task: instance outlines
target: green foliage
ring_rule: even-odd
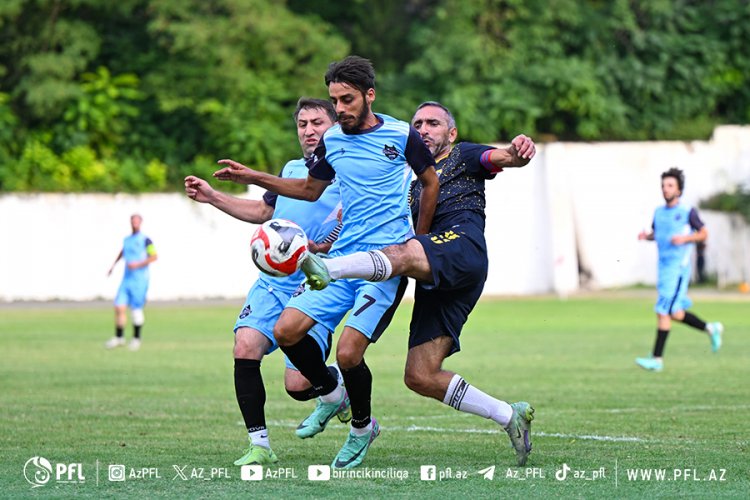
[[[16,133],[15,132],[18,120],[8,104],[9,100],[8,94],[0,92],[0,191],[5,190],[4,182],[7,166],[13,161],[13,152],[17,144],[15,140]]]
[[[399,103],[399,113],[409,113],[424,97],[440,100],[456,110],[461,136],[480,141],[511,137],[520,131],[571,140],[685,139],[706,138],[717,123],[730,120],[739,123],[748,123],[749,58],[744,49],[750,41],[750,3],[739,1],[699,2],[677,1],[634,2],[623,0],[604,2],[565,0],[477,0],[470,2],[442,0],[431,17],[417,26],[414,39],[420,56],[407,65],[404,77],[389,80],[389,93],[409,85],[410,98]],[[727,100],[739,98],[738,107],[729,112]]]
[[[3,175],[3,187],[10,191],[29,191],[36,190],[45,191],[66,190],[70,184],[70,168],[59,160],[57,155],[42,142],[36,139],[31,139],[25,143],[19,159],[12,164],[12,168],[8,168]]]
[[[63,124],[59,134],[64,137],[58,141],[65,145],[76,142],[76,136],[94,149],[106,155],[114,152],[114,148],[123,143],[126,132],[132,127],[137,125],[136,119],[140,112],[132,102],[143,99],[143,93],[138,90],[139,80],[137,76],[132,74],[124,74],[112,76],[106,67],[98,67],[95,73],[85,73],[81,75],[80,93],[78,98],[69,104],[62,116]]]
[[[714,195],[705,200],[701,201],[700,206],[703,208],[720,211],[740,214],[750,224],[750,187],[744,187],[731,192],[725,192]]]
[[[88,146],[83,145],[75,146],[58,156],[45,142],[43,138],[35,138],[26,142],[19,160],[4,165],[0,172],[0,182],[6,191],[32,192],[40,191],[47,192],[82,192],[86,191],[107,192],[132,192],[161,191],[167,189],[167,165],[156,159],[148,161],[134,157],[100,159],[95,151]]]
[[[165,115],[181,113],[190,117],[177,125],[177,131],[190,127],[200,129],[201,154],[211,153],[217,158],[231,156],[252,167],[276,172],[290,158],[300,154],[290,117],[299,95],[325,96],[322,76],[329,61],[346,55],[347,45],[321,22],[293,15],[280,3],[261,0],[227,0],[212,2],[174,0],[153,3],[153,15],[148,24],[148,34],[155,42],[160,56],[160,64],[151,68],[143,77],[145,90],[154,97],[161,113]]]
[[[292,14],[281,2],[262,0],[131,0],[115,4],[104,0],[84,0],[72,3],[40,0],[26,0],[0,5],[0,39],[9,41],[0,45],[0,90],[9,96],[8,106],[0,99],[0,125],[14,117],[22,117],[19,130],[35,130],[33,143],[22,132],[9,139],[11,147],[2,148],[6,134],[0,133],[3,189],[44,190],[134,190],[181,189],[184,166],[209,157],[212,170],[218,158],[231,157],[255,168],[276,173],[289,158],[301,155],[290,116],[300,95],[325,97],[322,76],[329,62],[347,55],[349,45],[326,24],[313,17]],[[62,157],[81,146],[96,153],[83,167],[72,173]],[[55,164],[40,170],[38,155],[41,151]],[[44,179],[42,173],[56,172],[55,180]],[[24,167],[14,164],[13,148]],[[67,156],[83,161],[79,150]],[[20,180],[6,180],[19,173]]]
[[[707,138],[718,123],[750,124],[750,2],[743,0],[692,1],[688,0],[433,0],[324,2],[261,0],[75,0],[10,0],[0,3],[0,189],[65,189],[90,190],[180,190],[185,173],[212,174],[216,159],[230,157],[258,169],[277,172],[285,161],[300,154],[290,117],[299,96],[325,97],[322,77],[329,63],[352,52],[372,59],[377,71],[377,110],[407,119],[423,100],[439,100],[454,110],[461,138],[480,142],[505,141],[521,131],[543,140],[682,140]],[[18,181],[9,177],[52,153],[59,163],[45,167],[62,184],[25,171]],[[79,168],[81,146],[96,155]]]

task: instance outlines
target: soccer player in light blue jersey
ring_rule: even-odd
[[[258,185],[282,195],[314,201],[335,177],[340,187],[343,207],[343,228],[330,253],[334,256],[357,251],[366,251],[406,241],[413,233],[407,195],[413,171],[422,187],[419,218],[415,221],[417,234],[428,233],[434,212],[439,186],[432,156],[415,129],[407,123],[373,112],[371,106],[375,98],[375,75],[370,61],[356,56],[351,56],[330,65],[325,77],[330,97],[337,111],[339,123],[327,131],[310,160],[310,174],[306,180],[279,179],[250,169],[232,160],[220,160],[226,167],[213,174],[220,179]],[[297,428],[297,436],[304,438],[311,437],[323,430],[327,421],[350,399],[352,414],[352,426],[346,442],[332,462],[333,468],[351,468],[361,464],[372,442],[380,433],[379,423],[371,416],[372,376],[364,360],[366,348],[378,339],[388,325],[403,294],[406,279],[396,277],[387,281],[372,283],[359,279],[339,280],[321,292],[303,294],[292,299],[275,325],[274,334],[282,350],[321,394],[316,410]],[[346,386],[344,391],[320,361],[319,348],[307,331],[316,323],[333,330],[351,309],[337,346],[337,358]]]
[[[117,257],[109,270],[108,275],[112,273],[117,262],[121,259],[126,263],[123,278],[114,301],[116,332],[114,337],[105,343],[105,347],[109,349],[125,345],[124,330],[127,320],[127,308],[130,307],[134,333],[128,348],[134,351],[139,349],[141,344],[141,330],[145,321],[144,310],[149,282],[149,265],[157,259],[156,250],[150,238],[140,232],[142,217],[135,213],[130,219],[131,223],[132,234],[124,239],[123,246]]]
[[[291,276],[280,278],[262,274],[251,288],[234,326],[235,337],[234,352],[234,377],[236,397],[248,432],[249,448],[242,457],[235,461],[235,465],[261,464],[268,465],[277,462],[278,458],[271,448],[264,410],[266,395],[260,368],[262,358],[278,347],[273,335],[273,326],[287,303],[303,284],[304,276],[299,272]],[[334,183],[327,187],[315,204],[266,192],[262,200],[241,199],[212,189],[205,180],[189,175],[185,180],[186,194],[196,201],[209,204],[240,220],[252,223],[262,223],[272,218],[281,218],[294,221],[303,228],[311,242],[309,247],[314,251],[326,251],[340,229],[337,216],[341,206],[338,185]],[[280,179],[305,179],[309,173],[305,160],[311,156],[323,134],[336,121],[336,113],[331,103],[325,100],[302,98],[298,102],[294,116],[303,158],[289,161],[280,172]],[[285,387],[290,396],[301,401],[313,399],[318,393],[304,376],[286,359]],[[330,350],[332,330],[322,325],[314,325],[308,333],[318,347],[318,354],[323,364]],[[340,420],[348,421],[350,414],[346,407],[338,413]],[[340,375],[336,367],[329,367],[338,379]]]
[[[305,259],[302,268],[312,289],[322,289],[341,278],[358,278],[370,281],[384,281],[396,275],[407,276],[417,279],[409,336],[404,381],[410,389],[424,396],[433,398],[460,411],[490,419],[502,426],[510,438],[519,466],[525,465],[532,448],[530,434],[535,410],[528,402],[522,401],[510,404],[481,390],[458,374],[443,367],[444,360],[460,350],[460,338],[464,325],[482,293],[488,270],[488,255],[485,238],[485,183],[506,169],[523,167],[534,157],[536,150],[532,139],[522,134],[513,138],[509,147],[501,148],[466,142],[455,143],[458,133],[452,113],[441,103],[429,101],[418,106],[412,121],[436,160],[440,184],[440,192],[430,233],[416,236],[405,243],[374,250],[325,259],[312,255]],[[411,193],[413,218],[419,213],[419,186],[415,185]]]
[[[658,279],[657,283],[658,297],[655,307],[657,318],[657,337],[651,357],[636,358],[636,363],[646,370],[659,371],[663,370],[663,352],[673,319],[704,332],[708,335],[713,353],[721,348],[723,327],[720,322],[707,323],[687,310],[693,302],[686,296],[691,273],[691,258],[694,245],[707,239],[708,232],[696,209],[681,202],[680,198],[684,188],[684,174],[680,169],[672,168],[661,174],[662,194],[667,204],[656,209],[653,220],[651,232],[642,231],[639,235],[639,240],[656,241],[658,249]]]

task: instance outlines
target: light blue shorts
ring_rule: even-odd
[[[128,306],[132,309],[142,309],[145,305],[147,292],[149,285],[148,280],[141,280],[123,279],[114,300],[114,306]]]
[[[273,328],[282,311],[291,298],[292,294],[278,290],[260,281],[256,281],[249,291],[244,305],[238,317],[234,327],[234,332],[243,327],[251,328],[261,332],[272,344],[266,354],[270,354],[277,349],[278,345],[273,334]],[[308,332],[313,337],[320,347],[324,362],[328,357],[331,348],[332,332],[317,324]],[[285,363],[288,368],[297,369],[285,355]]]
[[[691,271],[690,267],[680,268],[676,268],[672,266],[665,266],[659,265],[659,271],[657,288],[658,292],[658,298],[654,309],[657,314],[670,315],[678,311],[685,311],[692,305],[692,301],[688,298],[687,294]]]
[[[377,341],[389,324],[403,296],[407,282],[406,278],[396,277],[384,282],[373,283],[359,279],[345,279],[334,281],[325,289],[318,291],[307,290],[303,293],[292,298],[286,306],[299,310],[314,320],[328,331],[334,331],[347,312],[352,311],[346,322],[346,326],[353,328],[365,335],[372,342]]]

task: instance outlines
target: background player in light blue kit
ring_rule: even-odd
[[[249,446],[245,454],[233,463],[237,465],[261,464],[268,465],[278,461],[276,454],[271,450],[264,409],[266,394],[260,368],[262,358],[278,347],[273,335],[273,327],[286,304],[302,285],[304,276],[299,272],[291,276],[280,278],[262,274],[251,288],[234,326],[234,380],[236,397],[248,432]],[[185,178],[185,193],[196,201],[209,204],[240,220],[252,223],[262,223],[272,218],[282,218],[294,221],[302,227],[311,241],[311,251],[327,250],[339,229],[337,216],[340,209],[340,197],[337,183],[330,185],[315,203],[300,201],[266,192],[262,200],[244,200],[215,190],[204,180],[191,175]],[[302,98],[298,102],[294,115],[299,142],[304,157],[290,161],[281,170],[280,177],[286,179],[305,179],[309,173],[304,159],[310,157],[323,134],[335,122],[336,114],[330,102],[319,99]],[[309,400],[319,395],[309,381],[286,359],[285,387],[290,396],[300,401]],[[323,363],[328,356],[331,345],[331,330],[316,324],[308,333],[315,340]],[[351,418],[345,408],[338,416],[343,422]],[[338,380],[339,372],[331,366]]]
[[[723,326],[720,322],[707,323],[687,310],[693,302],[686,296],[692,268],[692,252],[695,243],[705,241],[708,235],[707,230],[696,209],[681,202],[680,198],[684,188],[684,174],[680,169],[672,168],[661,174],[662,193],[667,205],[657,208],[654,214],[651,233],[643,231],[638,235],[639,240],[656,241],[658,249],[658,278],[657,283],[658,297],[655,309],[657,316],[657,336],[651,357],[636,358],[636,363],[644,369],[660,372],[663,368],[663,352],[671,326],[671,318],[708,334],[713,352],[717,352],[721,346]]]
[[[248,184],[255,184],[285,196],[315,201],[335,177],[340,186],[343,209],[343,227],[339,238],[332,247],[331,255],[370,250],[405,241],[413,235],[412,220],[407,203],[407,192],[413,171],[416,175],[422,188],[416,231],[421,234],[428,233],[435,208],[439,186],[432,156],[415,129],[408,124],[385,115],[373,113],[371,106],[375,98],[375,72],[369,61],[354,55],[330,65],[324,79],[340,122],[327,131],[310,160],[310,174],[306,180],[279,179],[250,169],[232,160],[218,162],[228,166],[214,173],[217,178]],[[371,417],[372,375],[363,358],[368,345],[376,341],[388,325],[402,296],[406,280],[397,277],[380,283],[372,283],[362,280],[339,280],[318,294],[306,293],[292,299],[276,324],[274,334],[282,350],[321,394],[316,410],[297,428],[297,436],[304,438],[311,437],[323,430],[332,416],[351,403],[352,427],[346,442],[332,462],[333,468],[352,468],[361,464],[372,442],[380,433],[379,423]],[[333,330],[350,309],[350,314],[337,345],[337,358],[346,386],[345,392],[328,371],[319,354],[319,348],[307,331],[316,323]]]
[[[140,232],[142,217],[135,213],[131,218],[132,234],[124,239],[123,246],[109,271],[108,276],[113,272],[115,266],[120,259],[124,259],[125,265],[124,275],[114,302],[116,331],[114,337],[105,343],[106,348],[115,348],[125,344],[124,335],[124,328],[126,324],[126,309],[130,306],[134,333],[129,348],[134,351],[140,348],[141,340],[141,330],[145,320],[144,310],[149,282],[149,265],[157,259],[156,250],[150,238]]]

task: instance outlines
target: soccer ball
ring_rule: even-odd
[[[307,247],[308,239],[303,229],[293,222],[283,219],[271,219],[258,227],[252,237],[251,244],[252,260],[259,270],[272,276],[279,277],[288,276],[295,273],[299,268],[301,260],[307,255]]]

